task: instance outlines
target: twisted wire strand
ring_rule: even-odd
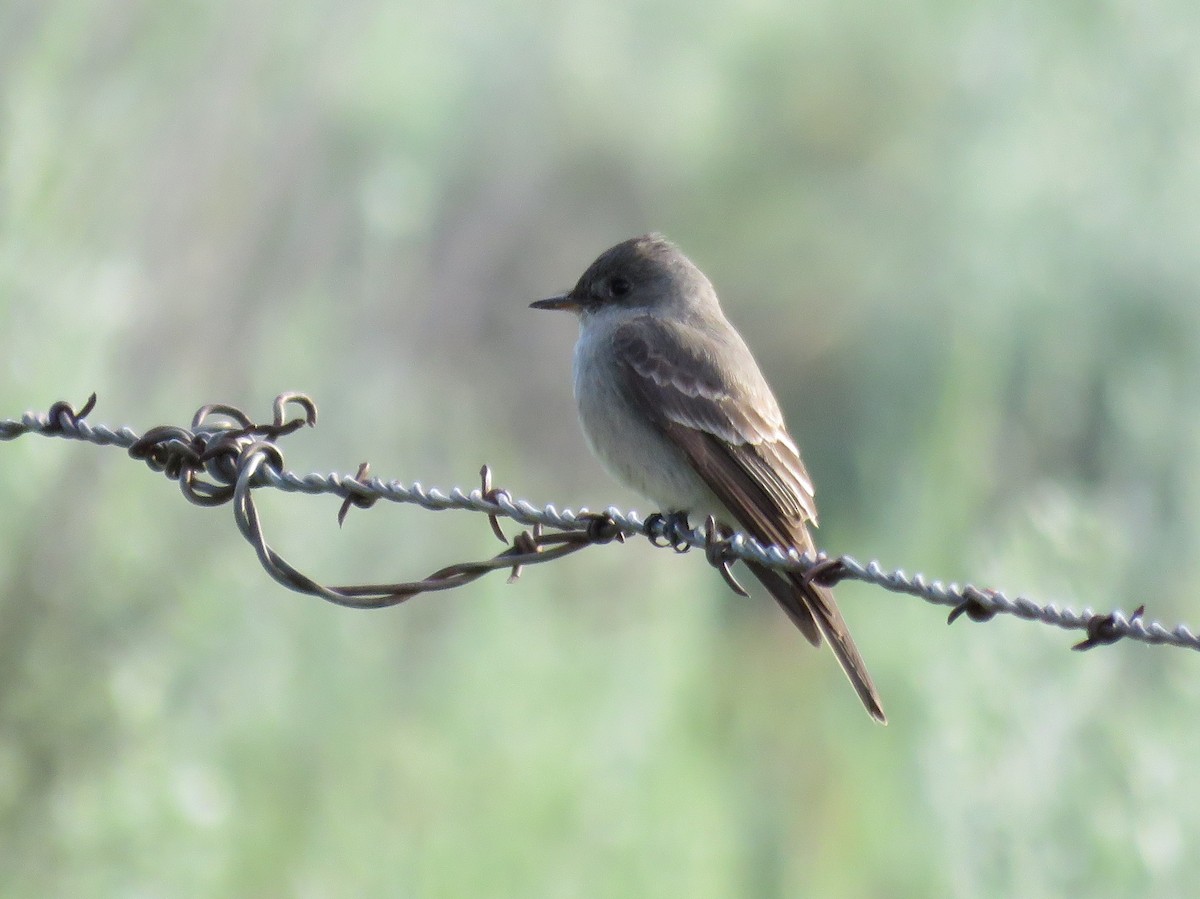
[[[491,486],[488,467],[481,470],[481,487],[467,491],[457,487],[448,490],[370,477],[365,463],[356,476],[334,473],[300,475],[285,469],[278,439],[316,421],[316,404],[301,394],[286,393],[276,398],[272,424],[256,424],[241,411],[229,406],[204,406],[194,415],[191,428],[163,426],[139,435],[126,426],[116,430],[84,421],[96,402],[94,394],[78,413],[66,402],[55,403],[47,413],[26,412],[19,420],[0,420],[0,442],[32,433],[122,448],[179,483],[188,500],[205,506],[232,502],[239,531],[255,547],[260,563],[275,580],[291,589],[351,608],[378,608],[398,604],[422,593],[457,588],[495,570],[509,569],[514,580],[525,565],[546,563],[589,546],[640,536],[680,552],[699,547],[737,590],[727,566],[739,558],[828,580],[854,579],[951,609],[949,622],[963,615],[980,622],[1001,613],[1087,634],[1073,649],[1088,649],[1123,639],[1200,650],[1200,639],[1184,624],[1171,629],[1143,618],[1144,611],[1097,613],[1088,608],[1080,612],[969,584],[945,583],[850,557],[802,556],[793,547],[763,546],[743,533],[715,537],[713,528],[690,528],[660,514],[647,517],[610,507],[601,513],[534,505]],[[497,520],[504,517],[532,529],[517,536],[508,548],[491,559],[448,566],[419,581],[343,586],[323,585],[293,567],[268,544],[252,495],[255,487],[312,495],[331,494],[344,498],[340,520],[351,506],[368,507],[379,500],[409,504],[435,511],[458,509],[487,515],[498,538],[508,542]],[[300,406],[305,416],[288,420],[285,412],[290,405]]]

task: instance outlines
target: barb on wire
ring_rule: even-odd
[[[314,401],[300,393],[284,393],[275,399],[272,422],[259,425],[237,407],[208,404],[197,411],[189,428],[161,425],[139,436],[127,427],[115,430],[85,421],[97,402],[94,393],[77,412],[68,402],[55,402],[45,414],[27,413],[18,420],[0,420],[0,442],[33,433],[127,448],[129,455],[177,482],[188,501],[205,507],[232,503],[236,524],[270,576],[287,588],[351,608],[378,608],[399,604],[417,595],[461,587],[494,570],[509,570],[511,582],[520,576],[524,566],[552,561],[591,546],[644,535],[653,545],[681,552],[700,547],[734,592],[746,595],[729,568],[738,559],[800,574],[826,585],[849,578],[950,608],[948,624],[964,615],[979,623],[1004,614],[1087,633],[1072,649],[1085,650],[1127,639],[1200,650],[1200,639],[1182,624],[1170,631],[1158,622],[1145,622],[1143,605],[1130,614],[1078,612],[970,585],[947,584],[897,570],[885,571],[875,560],[864,566],[852,557],[801,556],[795,548],[762,545],[741,533],[725,533],[711,517],[701,529],[692,529],[682,514],[653,514],[644,519],[611,507],[602,513],[538,508],[493,485],[489,467],[480,470],[480,487],[467,494],[457,487],[448,492],[371,477],[369,464],[362,462],[355,476],[310,474],[302,476],[286,470],[278,440],[318,421]],[[369,508],[381,500],[414,504],[429,510],[461,509],[485,514],[495,535],[507,548],[491,559],[448,565],[419,580],[386,584],[326,586],[299,571],[269,545],[253,497],[253,489],[265,487],[310,495],[331,494],[343,498],[336,520],[341,524],[352,507]],[[499,523],[502,517],[527,527],[510,541]],[[299,407],[300,417],[287,418],[291,406]]]

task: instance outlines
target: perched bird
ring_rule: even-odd
[[[806,523],[817,524],[814,488],[772,392],[743,339],[725,317],[711,282],[673,243],[653,233],[621,242],[598,257],[569,292],[533,303],[531,308],[574,311],[581,325],[574,353],[574,390],[582,426],[591,449],[616,478],[657,503],[664,512],[714,517],[720,524],[742,530],[763,543],[795,548],[802,554],[815,549]],[[746,563],[813,646],[825,638],[872,718],[886,724],[880,698],[829,589],[799,574]]]

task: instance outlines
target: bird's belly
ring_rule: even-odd
[[[583,431],[591,450],[616,479],[658,504],[662,511],[688,511],[693,517],[723,513],[720,502],[696,473],[681,450],[645,419],[631,400],[618,389],[618,376],[602,361],[581,352],[575,359],[575,392]]]

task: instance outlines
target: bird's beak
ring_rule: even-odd
[[[581,309],[580,305],[570,293],[564,293],[534,302],[530,304],[530,308],[546,310],[560,310],[577,312]]]

